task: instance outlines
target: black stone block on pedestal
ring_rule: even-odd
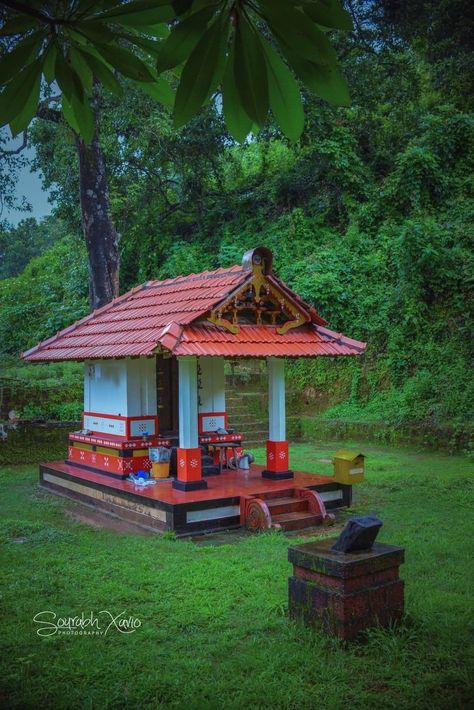
[[[379,531],[383,524],[377,517],[371,515],[358,518],[354,518],[349,520],[331,549],[338,552],[345,552],[345,553],[369,550],[372,548]]]

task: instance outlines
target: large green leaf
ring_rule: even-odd
[[[196,13],[190,15],[173,28],[169,36],[160,46],[157,63],[157,68],[160,72],[164,70],[169,69],[183,62],[189,55],[196,45],[200,38],[204,29],[211,18],[215,10],[213,6],[208,6]]]
[[[55,64],[55,78],[63,94],[65,94],[68,100],[71,101],[72,96],[77,95],[82,101],[83,91],[82,84],[76,72],[69,64],[61,52],[58,52]]]
[[[71,65],[78,75],[86,92],[90,94],[92,90],[93,82],[93,74],[91,68],[82,55],[79,50],[74,47],[71,47],[70,52],[70,57]]]
[[[250,132],[252,127],[253,121],[245,112],[240,101],[236,88],[234,76],[234,45],[232,44],[227,61],[224,74],[222,87],[223,101],[223,109],[225,122],[228,129],[233,138],[242,144]]]
[[[153,76],[146,64],[135,56],[132,52],[116,45],[96,45],[96,49],[105,60],[125,76],[137,81],[154,81]]]
[[[75,23],[73,30],[85,36],[93,43],[98,43],[103,44],[113,42],[115,39],[115,33],[111,31],[108,25],[104,22],[83,21]]]
[[[157,37],[161,39],[166,39],[169,35],[170,31],[166,23],[154,23],[142,28],[142,37],[144,33],[147,37]]]
[[[116,7],[121,4],[118,0],[98,0],[94,2],[91,0],[75,0],[75,15],[81,17],[87,17],[95,14],[99,11],[105,11]]]
[[[14,120],[16,116],[23,115],[23,110],[28,111],[35,93],[40,81],[41,73],[41,60],[37,59],[23,69],[8,83],[3,91],[0,95],[0,126],[10,123]]]
[[[169,0],[137,0],[133,2],[124,3],[116,7],[96,15],[97,18],[104,19],[110,19],[123,25],[140,26],[172,20],[176,16],[176,12],[172,6]]]
[[[286,45],[282,44],[281,47],[285,56],[297,75],[307,87],[318,96],[332,104],[340,106],[346,106],[350,105],[350,98],[348,86],[338,66],[330,67],[323,65],[318,65],[308,61],[289,49]]]
[[[38,26],[38,22],[32,17],[22,15],[18,15],[6,21],[4,25],[0,29],[0,36],[5,36],[18,34],[30,29],[36,29]]]
[[[270,27],[280,43],[285,42],[293,51],[314,62],[334,65],[338,64],[336,55],[326,35],[300,9],[284,3],[275,3],[270,0],[261,0],[263,13]]]
[[[22,131],[25,130],[35,115],[38,105],[40,95],[41,73],[41,60],[37,60],[38,65],[32,74],[29,85],[29,92],[21,110],[15,114],[15,116],[10,122],[10,129],[13,136],[15,136]]]
[[[135,13],[132,15],[121,15],[120,17],[114,18],[116,22],[122,25],[141,29],[146,32],[146,26],[155,24],[166,21],[171,21],[175,16],[175,12],[171,6],[167,6],[162,8],[156,8],[152,10]]]
[[[159,54],[162,43],[145,37],[141,34],[129,32],[118,32],[117,36],[133,44],[156,58]]]
[[[185,14],[190,9],[193,4],[193,0],[172,0],[171,4],[172,4],[173,8],[178,16]]]
[[[250,25],[244,14],[240,14],[236,29],[234,60],[234,77],[241,103],[248,116],[260,126],[264,124],[267,117],[269,104],[268,95],[268,85],[266,64],[261,42],[256,30]]]
[[[71,103],[68,102],[64,94],[63,94],[61,98],[62,104],[62,113],[66,121],[73,130],[78,134],[80,133],[80,128],[75,115],[72,109]]]
[[[217,83],[220,71],[220,61],[222,57],[222,50],[227,37],[227,24],[224,29],[220,16],[205,32],[188,59],[182,71],[181,78],[176,95],[174,110],[174,123],[177,128],[184,125],[199,109]]]
[[[157,76],[153,82],[135,82],[143,91],[162,104],[169,107],[173,106],[175,96],[173,91],[165,79]]]
[[[90,143],[93,138],[95,130],[95,123],[91,107],[87,100],[82,102],[74,95],[70,103],[62,96],[62,104],[63,114],[70,126],[81,136],[85,143]]]
[[[351,14],[342,8],[339,0],[312,0],[312,2],[306,2],[303,6],[303,11],[312,19],[320,25],[329,28],[333,28],[348,31],[352,30],[353,24]]]
[[[57,57],[58,51],[56,41],[51,41],[44,54],[43,65],[43,73],[46,80],[50,85],[54,81],[55,77],[55,64]]]
[[[304,127],[304,114],[301,102],[300,90],[296,81],[285,63],[269,43],[263,40],[263,45],[268,72],[268,79],[270,106],[277,122],[285,135],[292,141],[298,141]]]
[[[13,50],[0,58],[0,85],[5,84],[17,74],[19,70],[32,61],[38,53],[44,38],[44,34],[39,31],[28,36],[24,39],[16,44]]]
[[[94,77],[103,84],[104,88],[105,87],[118,96],[122,96],[122,88],[119,82],[110,68],[97,54],[92,48],[82,47],[78,51],[80,52],[83,58],[92,71]]]

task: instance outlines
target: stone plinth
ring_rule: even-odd
[[[363,630],[376,625],[387,626],[392,622],[400,620],[404,610],[404,582],[399,577],[399,567],[404,561],[404,548],[375,542],[371,550],[354,553],[343,553],[332,551],[331,546],[335,543],[335,538],[290,547],[288,557],[293,566],[293,576],[289,578],[289,614],[291,619],[300,619],[309,626],[322,624],[327,631],[345,640],[352,640]]]

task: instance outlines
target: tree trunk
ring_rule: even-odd
[[[119,237],[111,218],[105,160],[99,141],[97,127],[93,140],[89,146],[77,136],[76,144],[79,161],[80,183],[80,194],[83,231],[89,259],[89,295],[91,311],[104,306],[119,294]]]

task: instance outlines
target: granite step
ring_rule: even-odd
[[[302,512],[308,512],[308,502],[306,499],[293,496],[287,496],[283,497],[273,498],[265,500],[274,521],[275,516],[283,513]]]
[[[297,530],[312,526],[320,525],[322,521],[322,516],[308,512],[291,512],[289,513],[283,513],[272,516],[272,523],[281,527],[285,531]]]

